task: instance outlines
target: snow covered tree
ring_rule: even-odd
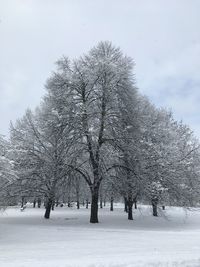
[[[29,195],[39,193],[37,194],[45,196],[46,201],[45,206],[46,207],[45,218],[49,218],[51,209],[55,200],[56,193],[63,181],[67,176],[70,170],[67,166],[66,162],[69,163],[71,159],[70,156],[70,146],[73,138],[69,133],[69,125],[62,124],[62,120],[57,113],[55,109],[52,108],[50,99],[46,98],[40,108],[37,109],[35,115],[31,111],[27,111],[24,117],[16,123],[15,127],[12,127],[11,132],[11,138],[12,144],[15,149],[17,156],[15,162],[16,169],[19,175],[18,185],[21,190],[29,193]]]
[[[78,159],[80,168],[75,169],[81,171],[90,188],[92,201],[90,223],[98,223],[98,200],[100,184],[103,178],[103,169],[105,159],[103,158],[105,147],[107,150],[113,137],[113,126],[119,113],[119,107],[120,99],[125,95],[128,88],[134,91],[132,70],[133,64],[131,59],[123,55],[119,48],[115,48],[108,42],[101,42],[86,55],[70,64],[69,60],[65,58],[61,59],[58,63],[59,69],[49,81],[47,88],[51,93],[56,90],[58,91],[58,99],[62,94],[62,98],[67,98],[64,103],[63,110],[66,102],[70,100],[70,106],[73,111],[74,127],[74,135],[76,134],[78,138],[79,149],[84,153],[87,160],[83,162],[83,156],[79,153]],[[112,150],[111,145],[109,150]]]
[[[12,160],[12,156],[13,152],[9,141],[8,141],[1,136],[0,137],[0,202],[1,206],[7,206],[7,205],[15,203],[16,199],[12,197],[11,190],[12,185],[15,181],[17,179],[17,175],[15,171],[14,170],[14,161]]]
[[[149,103],[147,100],[143,99],[146,103],[143,107],[145,107],[142,112],[143,114],[143,124],[141,140],[141,149],[144,153],[142,171],[145,182],[143,197],[148,197],[153,207],[153,215],[157,214],[157,206],[160,200],[167,203],[170,201],[182,206],[184,199],[185,205],[189,203],[190,196],[183,189],[189,181],[188,178],[192,176],[188,171],[188,166],[196,164],[198,152],[197,151],[199,147],[198,143],[195,141],[191,131],[188,127],[174,120],[172,114],[163,109],[157,109]],[[197,174],[193,176],[192,180],[195,181],[198,175]]]

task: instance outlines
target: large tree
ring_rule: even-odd
[[[133,63],[131,59],[123,55],[119,48],[115,48],[108,42],[101,42],[86,55],[70,63],[68,59],[64,58],[58,61],[58,70],[49,81],[47,87],[51,94],[57,92],[57,97],[66,98],[63,103],[63,111],[68,102],[73,111],[74,127],[74,132],[78,137],[77,143],[79,144],[79,148],[82,152],[78,158],[79,163],[76,170],[81,172],[90,188],[92,201],[91,206],[91,212],[90,223],[98,223],[98,195],[101,182],[104,177],[103,172],[105,160],[105,149],[108,153],[112,153],[113,128],[118,120],[118,116],[120,112],[120,104],[126,105],[125,101],[127,92],[134,94],[135,91],[132,68],[133,68]]]

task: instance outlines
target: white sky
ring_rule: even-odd
[[[0,127],[0,133],[7,134],[10,120],[14,121],[23,114],[27,107],[33,108],[40,102],[40,98],[44,93],[44,84],[51,72],[55,69],[54,62],[63,55],[69,56],[70,58],[77,57],[88,50],[102,40],[110,40],[115,46],[120,46],[124,53],[134,58],[136,65],[135,70],[137,85],[142,93],[146,94],[156,105],[171,108],[176,119],[181,119],[191,126],[197,136],[200,137],[200,73],[200,0],[194,0],[79,0],[0,0],[0,112],[1,116]]]

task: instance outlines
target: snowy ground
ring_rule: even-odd
[[[113,213],[106,209],[100,210],[100,223],[93,225],[88,223],[89,217],[89,211],[84,208],[79,210],[68,208],[59,208],[52,212],[52,218],[48,220],[43,219],[44,209],[39,209],[27,208],[24,212],[20,212],[19,208],[9,208],[5,212],[0,214],[0,267],[7,267],[97,267],[141,267],[180,266],[195,267],[200,266],[200,211],[185,211],[179,208],[167,208],[163,217],[153,218],[148,207],[143,206],[134,212],[135,221],[128,221],[123,209],[118,205]]]

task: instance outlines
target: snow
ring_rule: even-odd
[[[127,216],[123,211],[122,205],[117,204],[115,208],[114,212],[110,212],[108,207],[100,210],[100,224],[89,224],[89,210],[82,208],[80,210],[65,207],[59,208],[52,212],[52,216],[50,220],[43,219],[44,209],[35,209],[27,207],[22,213],[19,207],[8,208],[5,212],[0,213],[0,266],[5,267],[117,267],[142,267],[146,266],[155,267],[166,266],[164,267],[175,266],[196,267],[200,266],[200,212],[198,209],[191,211],[186,211],[180,208],[167,207],[165,212],[160,211],[160,217],[156,218],[151,216],[151,209],[147,206],[140,206],[139,209],[134,211],[134,221],[128,221]]]

